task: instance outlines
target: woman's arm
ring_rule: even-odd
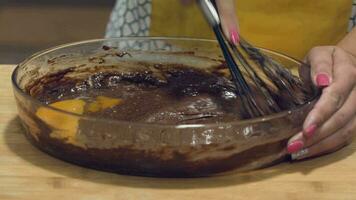
[[[351,32],[337,44],[337,46],[343,49],[349,53],[356,57],[356,28],[353,28]]]

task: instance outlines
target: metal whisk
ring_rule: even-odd
[[[278,101],[283,101],[288,104],[288,108],[292,108],[305,102],[305,94],[307,91],[302,86],[301,80],[297,77],[292,75],[290,71],[283,67],[282,64],[274,60],[270,57],[264,54],[258,49],[254,47],[242,38],[237,46],[227,42],[222,32],[219,16],[214,1],[206,0],[199,0],[200,6],[207,20],[212,27],[221,48],[229,69],[239,97],[249,118],[257,117],[274,113],[279,112],[283,109],[282,104]],[[257,98],[258,96],[263,98]]]

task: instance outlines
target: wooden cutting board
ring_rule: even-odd
[[[279,200],[305,200],[309,199],[326,200],[356,200],[356,156],[354,152],[356,148],[356,142],[336,153],[311,160],[295,163],[286,163],[265,169],[246,173],[207,178],[183,179],[168,179],[150,178],[118,175],[84,168],[61,161],[46,154],[33,147],[24,137],[22,128],[16,114],[16,108],[12,92],[10,76],[15,67],[7,65],[0,65],[0,195],[0,200],[23,200],[40,200],[44,199],[57,200],[69,199],[82,200],[110,199],[121,200],[195,200],[199,199],[210,200],[237,200],[241,199],[256,200],[264,200],[268,199]]]

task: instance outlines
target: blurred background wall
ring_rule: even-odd
[[[0,0],[0,64],[16,64],[28,56],[35,52],[55,45],[82,40],[98,38],[104,37],[105,28],[112,8],[116,0]]]

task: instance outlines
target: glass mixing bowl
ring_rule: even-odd
[[[78,78],[87,77],[97,69],[125,71],[134,71],[140,68],[140,63],[144,62],[165,64],[170,63],[186,65],[199,69],[204,69],[221,64],[222,57],[220,49],[216,41],[199,39],[169,38],[118,38],[116,39],[104,39],[87,41],[58,46],[36,54],[32,56],[17,66],[12,76],[14,92],[18,108],[19,116],[26,130],[26,135],[33,144],[45,152],[56,157],[69,162],[92,168],[119,173],[137,175],[167,177],[187,177],[206,176],[231,171],[242,171],[260,168],[280,162],[287,159],[286,144],[289,138],[300,130],[305,117],[312,107],[317,97],[317,92],[303,105],[291,110],[259,118],[221,123],[199,124],[182,124],[172,125],[116,120],[89,116],[78,113],[75,108],[65,110],[50,106],[46,102],[42,102],[35,98],[28,89],[29,84],[44,87],[56,87],[58,86],[37,81],[42,77],[64,71],[62,78],[65,76]],[[287,56],[267,50],[261,48],[261,51],[282,63],[303,80],[306,87],[312,87],[309,78],[309,69],[300,62]],[[87,125],[87,127],[78,126],[79,122]]]

